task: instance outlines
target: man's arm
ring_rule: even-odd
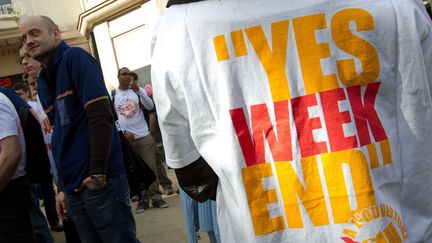
[[[154,104],[151,98],[147,96],[147,95],[143,88],[139,88],[138,94],[140,98],[141,102],[146,109],[150,111],[154,109]]]
[[[14,136],[9,136],[4,138],[0,140],[0,193],[8,183],[14,174],[18,166],[21,157],[21,153],[20,144],[18,138],[15,134]]]
[[[111,104],[108,99],[98,100],[86,106],[87,116],[89,126],[90,142],[91,149],[90,154],[90,175],[99,174],[107,175],[107,166],[111,148],[111,144],[113,132],[114,120],[111,107]],[[97,183],[88,176],[83,182],[81,186],[77,191],[81,190],[83,187],[87,187],[91,189],[96,189],[105,186],[105,184]]]
[[[131,82],[130,87],[139,97],[140,101],[145,108],[150,111],[154,109],[154,104],[152,100],[147,94],[144,90],[143,88],[139,87],[137,82],[136,81],[132,81],[134,82]]]
[[[63,57],[68,65],[69,76],[72,84],[77,95],[86,112],[88,124],[88,129],[90,140],[90,169],[88,172],[89,176],[84,179],[80,187],[74,190],[78,191],[85,187],[92,189],[101,188],[105,186],[105,182],[98,183],[90,178],[90,175],[99,174],[106,175],[111,147],[113,128],[114,123],[111,105],[109,101],[109,95],[106,89],[102,73],[99,66],[94,59],[84,50],[80,48],[71,48]]]

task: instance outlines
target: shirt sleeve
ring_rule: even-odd
[[[151,111],[154,107],[154,104],[151,98],[149,97],[148,96],[145,91],[142,87],[140,87],[138,93],[138,94],[140,97],[141,102],[147,110]]]
[[[424,66],[426,67],[426,74],[428,82],[431,97],[432,99],[432,21],[429,20],[431,20],[428,15],[422,22],[423,22],[423,35],[421,40],[421,44],[424,62]]]
[[[108,93],[106,89],[103,77],[101,70],[99,66],[93,58],[84,50],[80,48],[70,48],[66,55],[68,68],[71,72],[70,72],[69,76],[77,94],[80,99],[82,105],[85,107],[94,102],[104,99],[109,99]]]
[[[12,136],[18,135],[18,129],[16,121],[17,117],[17,114],[11,102],[2,94],[0,94],[0,124],[2,124],[0,127],[0,140],[1,140],[7,137]]]
[[[431,225],[432,220],[432,198],[426,196],[432,194],[432,182],[427,180],[432,172],[432,163],[430,163],[430,152],[432,148],[430,121],[432,120],[431,57],[431,29],[430,22],[422,12],[420,8],[411,1],[394,0],[397,20],[398,53],[396,78],[397,82],[397,127],[394,128],[399,138],[395,144],[397,148],[397,161],[399,161],[402,178],[400,185],[401,191],[400,198],[401,206],[401,213],[404,219],[404,223],[415,227],[407,227],[407,233],[410,237],[410,242],[421,242],[427,239],[425,234],[430,235],[427,225]]]
[[[200,78],[195,72],[188,72],[186,71],[196,70],[196,64],[191,59],[192,52],[185,25],[179,22],[177,26],[173,23],[169,23],[168,26],[162,26],[164,21],[159,21],[159,27],[155,29],[158,33],[154,36],[158,39],[153,41],[152,78],[155,104],[158,116],[158,120],[163,140],[167,163],[173,168],[178,169],[186,166],[198,159],[200,155],[191,136],[190,117],[185,89],[181,82],[188,82],[192,78]],[[171,36],[178,36],[178,41],[177,45],[172,45]],[[187,70],[184,69],[187,65]]]

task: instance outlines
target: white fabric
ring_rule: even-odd
[[[36,101],[29,101],[28,103],[36,112],[38,116],[38,120],[41,125],[41,128],[45,143],[47,149],[47,153],[50,161],[51,171],[53,175],[56,182],[58,181],[58,176],[56,167],[52,153],[52,147],[51,142],[53,130],[51,126],[50,122],[41,104],[40,100],[38,96],[36,96]]]
[[[368,239],[380,242],[432,242],[432,165],[430,152],[432,148],[432,29],[430,20],[417,0],[338,0],[334,1],[234,0],[210,0],[189,4],[171,6],[160,19],[153,43],[152,76],[154,95],[167,161],[172,168],[180,168],[188,165],[202,155],[220,178],[217,195],[218,217],[222,242],[363,242]]]
[[[21,158],[19,164],[15,173],[11,179],[15,179],[25,175],[25,167],[26,155],[25,142],[23,133],[18,115],[12,103],[4,94],[0,93],[0,124],[2,124],[0,127],[0,140],[1,140],[7,137],[14,136],[18,136],[20,144],[21,152]]]
[[[137,94],[133,90],[129,89],[125,90],[117,89],[115,91],[114,106],[117,113],[120,126],[122,130],[127,131],[133,134],[135,139],[141,138],[149,134],[149,130],[148,125],[145,120],[144,115],[141,109],[139,104],[139,100]],[[153,102],[146,94],[144,89],[140,87],[139,90],[139,94],[141,102],[148,111],[154,108]]]

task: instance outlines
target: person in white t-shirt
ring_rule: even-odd
[[[34,238],[31,222],[30,211],[31,200],[30,199],[30,188],[29,183],[25,175],[25,166],[26,154],[24,136],[21,127],[19,118],[13,105],[9,99],[4,94],[0,93],[0,129],[0,242],[33,242]]]
[[[135,80],[131,77],[131,73],[129,69],[125,67],[118,70],[118,76],[119,84],[118,88],[112,91],[111,93],[115,109],[118,116],[118,121],[120,126],[123,131],[125,136],[131,143],[135,150],[148,165],[157,177],[157,172],[156,149],[154,140],[150,132],[142,110],[141,105],[148,110],[152,110],[154,106],[153,102],[147,95],[144,89],[138,86],[137,80]],[[136,213],[140,213],[149,208],[150,199],[154,208],[166,208],[170,206],[162,198],[158,179],[156,179],[150,187],[142,193],[138,194],[139,200],[136,210]]]
[[[30,148],[27,152],[28,154],[26,162],[26,168],[27,176],[31,184],[31,194],[32,208],[31,215],[33,230],[37,242],[53,242],[54,240],[49,228],[47,218],[43,213],[40,204],[40,193],[42,192],[46,214],[59,221],[56,211],[55,204],[55,194],[53,188],[53,177],[51,173],[51,168],[48,153],[43,152],[37,153],[40,155],[45,155],[32,158],[30,150],[35,151],[46,149],[44,145],[44,141],[38,140],[40,142],[33,141],[28,148]],[[26,83],[22,82],[17,82],[12,86],[12,90],[14,90],[17,95],[32,108],[33,112],[37,114],[36,107],[37,103],[30,100],[30,90]],[[34,114],[33,115],[39,123],[39,116]],[[32,137],[32,139],[27,138],[27,142],[33,140],[37,137]],[[51,197],[46,197],[47,191],[51,191],[48,195]],[[39,135],[43,135],[43,131],[41,131]]]
[[[52,154],[51,148],[51,144],[52,128],[50,124],[49,120],[43,108],[37,95],[37,93],[33,96],[35,100],[32,100],[32,89],[24,82],[13,84],[12,88],[26,103],[30,105],[33,110],[36,114],[41,127],[41,129],[46,147],[50,165],[51,166],[52,174],[56,182],[58,181],[57,176],[57,172]],[[31,76],[27,76],[27,83],[35,80]]]
[[[432,242],[432,196],[431,164],[432,138],[432,23],[420,0],[338,0],[334,1],[234,0],[212,0],[183,4],[188,1],[169,0],[169,8],[159,20],[152,49],[152,77],[154,96],[168,164],[175,169],[180,184],[189,194],[202,200],[216,196],[218,217],[222,242]],[[209,176],[203,177],[196,167],[204,168]]]

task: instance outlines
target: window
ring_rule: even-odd
[[[12,4],[11,3],[11,1],[9,0],[0,0],[0,5]]]

